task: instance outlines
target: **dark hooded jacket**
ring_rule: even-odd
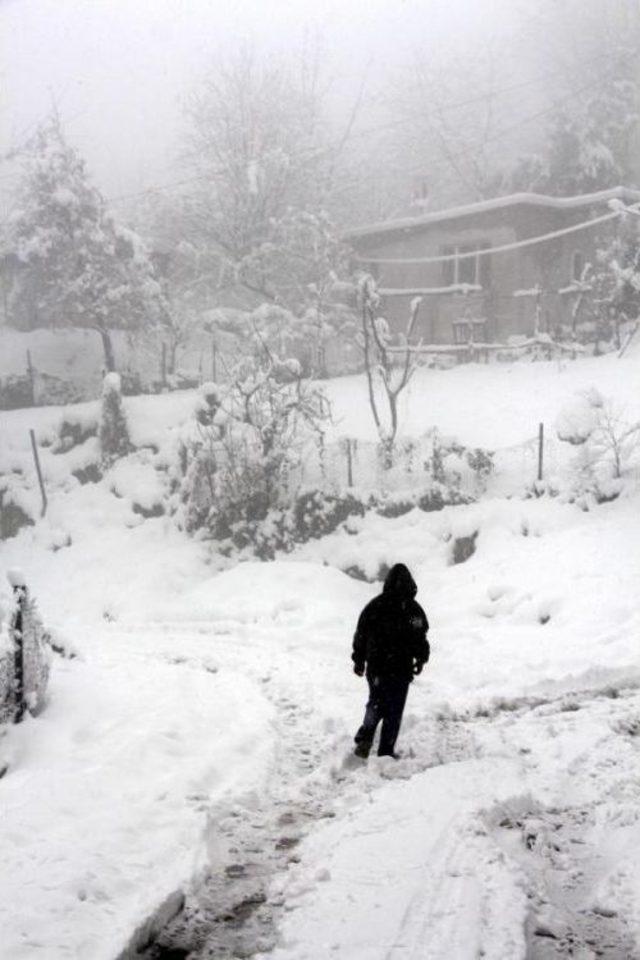
[[[354,637],[352,657],[356,670],[366,669],[367,677],[393,677],[410,681],[414,672],[414,665],[422,665],[429,660],[430,650],[427,635],[429,625],[425,612],[415,599],[417,587],[407,567],[403,564],[396,564],[390,570],[385,580],[382,593],[367,604],[360,615]]]

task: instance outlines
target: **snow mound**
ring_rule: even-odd
[[[357,610],[372,596],[372,588],[355,581],[340,571],[322,564],[287,561],[243,563],[208,580],[189,592],[180,604],[180,609],[192,620],[233,620],[246,623],[262,621],[295,620],[302,626],[313,624],[319,626],[339,620],[345,607]]]
[[[187,882],[203,859],[208,799],[261,782],[271,761],[270,708],[247,678],[134,657],[121,663],[104,657],[102,662],[61,661],[53,675],[49,708],[35,721],[27,721],[11,731],[9,771],[2,780],[4,814],[0,826],[3,868],[0,884],[0,923],[3,933],[2,956],[14,960],[60,960],[69,956],[111,960],[124,948],[134,928],[180,886]]]

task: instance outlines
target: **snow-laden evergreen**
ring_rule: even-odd
[[[136,233],[116,223],[108,212],[102,196],[90,182],[82,159],[66,140],[59,121],[55,116],[39,127],[26,152],[19,204],[11,219],[8,243],[17,256],[19,264],[9,296],[9,320],[21,328],[73,326],[94,329],[102,338],[107,370],[115,369],[115,362],[109,332],[114,329],[136,330],[142,326],[164,323],[167,315],[166,303],[144,245]]]
[[[120,376],[116,373],[112,372],[105,375],[103,387],[101,416],[98,434],[98,438],[103,466],[112,465],[116,460],[125,456],[132,449],[127,422],[122,400]]]

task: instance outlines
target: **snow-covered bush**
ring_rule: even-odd
[[[637,319],[640,313],[640,248],[636,220],[630,223],[623,224],[615,237],[599,249],[591,272],[589,301],[592,315],[593,337],[597,353],[607,346],[619,350],[622,344],[624,324]]]
[[[11,374],[7,376],[0,378],[0,410],[10,410],[28,407],[33,404],[33,386],[29,375],[19,375]]]
[[[292,509],[294,537],[300,542],[319,538],[332,532],[351,516],[363,516],[366,511],[366,505],[361,499],[351,492],[340,494],[315,490],[302,493],[297,497]]]
[[[561,412],[556,423],[556,429],[559,439],[579,448],[572,469],[572,480],[573,492],[576,497],[590,495],[599,503],[615,498],[620,493],[625,470],[640,449],[640,422],[630,422],[626,420],[622,411],[592,388],[579,396]]]
[[[416,508],[417,504],[415,496],[407,495],[405,496],[385,496],[378,500],[376,507],[376,512],[381,516],[392,519],[403,515]]]
[[[0,475],[0,540],[12,538],[18,534],[23,527],[34,525],[35,514],[32,493],[24,476],[21,472],[15,471],[4,475]]]
[[[473,497],[463,493],[455,486],[448,486],[436,483],[429,487],[421,494],[416,498],[416,506],[424,512],[432,512],[441,510],[446,506],[467,504],[473,501]]]
[[[476,485],[479,492],[485,492],[489,478],[493,472],[494,468],[494,457],[493,452],[478,447],[466,450],[465,454],[466,460],[468,465],[474,473]]]
[[[228,555],[236,551],[247,551],[261,559],[273,559],[277,554],[291,551],[298,545],[328,535],[341,528],[351,533],[365,513],[373,512],[387,518],[400,516],[416,508],[427,512],[440,510],[447,506],[467,504],[473,501],[472,497],[434,483],[419,494],[377,495],[359,490],[339,491],[307,490],[299,493],[289,507],[269,510],[262,519],[242,518],[231,524],[222,537],[221,550]]]
[[[456,468],[460,465],[464,448],[458,441],[453,438],[442,437],[437,430],[433,429],[429,434],[431,441],[431,454],[425,462],[425,469],[436,483],[458,489],[461,483],[462,478],[460,470]]]
[[[480,447],[468,448],[455,438],[442,436],[435,427],[425,435],[426,453],[424,468],[435,485],[452,493],[460,491],[463,485],[476,494],[484,492],[491,474],[494,468],[493,453]]]
[[[15,713],[14,682],[14,647],[12,629],[16,608],[15,596],[0,592],[0,724],[13,721]]]
[[[109,489],[119,498],[128,502],[133,512],[147,519],[162,516],[165,511],[164,501],[166,492],[162,471],[155,468],[154,456],[149,450],[141,449],[130,456],[119,460],[110,470],[108,478]]]
[[[44,703],[49,674],[50,660],[49,637],[39,616],[36,604],[25,585],[23,576],[17,571],[12,571],[9,575],[12,593],[0,595],[0,723],[9,722],[20,719],[24,708],[35,714],[41,709]],[[22,643],[22,691],[19,690],[16,668],[16,644],[20,639]]]
[[[241,519],[231,526],[229,541],[232,547],[238,550],[248,549],[261,559],[273,559],[278,552],[288,552],[297,545],[332,533],[352,517],[362,517],[374,502],[371,498],[365,499],[352,492],[327,492],[315,489],[300,492],[288,508],[270,511],[261,519]]]
[[[604,400],[596,389],[592,389],[575,398],[571,403],[566,405],[561,411],[556,420],[556,433],[560,440],[575,446],[580,446],[588,440],[594,430],[597,420],[597,410],[602,407]]]
[[[120,378],[117,373],[109,373],[105,376],[103,387],[101,417],[98,434],[102,461],[104,466],[109,466],[118,459],[127,455],[132,449],[127,422],[122,401]]]
[[[76,407],[65,411],[57,428],[57,438],[52,446],[52,453],[66,453],[74,447],[82,445],[88,439],[97,435],[99,426],[98,419],[94,411]]]
[[[235,525],[259,522],[265,519],[270,510],[286,507],[290,504],[290,473],[299,462],[305,444],[319,440],[323,423],[328,414],[324,398],[303,380],[298,362],[292,359],[282,359],[265,346],[260,333],[256,331],[257,346],[262,349],[253,356],[242,358],[234,367],[224,392],[215,384],[205,384],[201,389],[192,433],[182,448],[181,463],[183,478],[181,485],[182,521],[189,532],[204,528],[215,540],[232,537]]]

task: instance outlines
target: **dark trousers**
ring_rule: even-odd
[[[394,677],[368,677],[369,697],[363,722],[355,737],[355,743],[371,746],[378,724],[382,719],[382,726],[378,751],[379,756],[389,755],[393,753],[400,727],[410,681],[402,678]]]

